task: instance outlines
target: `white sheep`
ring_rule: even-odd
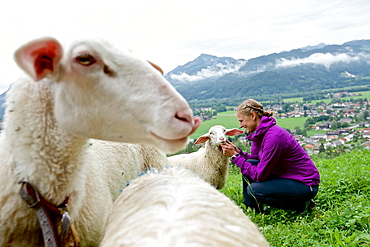
[[[127,143],[110,142],[92,139],[90,141],[89,152],[98,160],[105,159],[109,161],[108,169],[104,168],[107,174],[105,181],[107,181],[111,192],[113,201],[116,199],[121,192],[128,184],[132,180],[136,178],[140,175],[152,169],[160,170],[169,165],[166,158],[166,154],[158,149],[148,145],[133,144]]]
[[[188,137],[199,126],[200,121],[192,118],[192,113],[186,101],[163,77],[151,64],[134,56],[130,51],[120,50],[105,41],[87,40],[77,41],[65,48],[55,38],[42,38],[30,42],[19,48],[14,55],[18,65],[31,78],[25,77],[15,82],[7,94],[3,130],[0,136],[0,176],[2,180],[0,187],[0,246],[44,246],[41,229],[34,209],[28,207],[18,194],[24,181],[29,182],[51,205],[59,205],[69,197],[67,209],[81,240],[81,246],[98,246],[106,219],[111,207],[122,174],[114,172],[128,156],[124,153],[119,156],[110,150],[120,148],[101,141],[92,141],[88,138],[93,138],[116,142],[132,142],[152,145],[168,153],[176,152],[186,144]]]
[[[255,224],[244,214],[243,210],[226,196],[186,168],[178,166],[164,168],[161,172],[152,172],[135,179],[122,193],[117,199],[108,218],[101,244],[101,247],[125,247],[138,246],[143,247],[150,246],[173,247],[194,246],[231,247],[263,247],[269,245]]]
[[[219,146],[227,141],[227,136],[234,136],[243,133],[243,131],[235,128],[233,129],[227,129],[221,125],[216,125],[211,127],[207,133],[201,136],[196,140],[195,144],[205,143],[205,146],[200,148],[198,151],[187,154],[181,154],[168,157],[170,165],[181,165],[193,171],[206,181],[218,189],[222,189],[225,184],[229,168],[230,158],[222,154],[222,150]]]

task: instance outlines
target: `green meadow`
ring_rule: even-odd
[[[208,132],[209,128],[215,125],[222,125],[226,128],[239,128],[239,123],[236,117],[235,112],[236,111],[229,111],[225,112],[219,113],[213,119],[205,121],[203,121],[196,131],[190,136],[190,139],[196,139],[200,136]]]
[[[208,132],[209,128],[214,125],[222,125],[228,128],[239,128],[239,123],[236,117],[236,111],[228,111],[226,112],[222,112],[217,114],[213,119],[205,121],[201,124],[197,131],[190,136],[191,139],[195,139],[204,134]],[[284,128],[289,129],[293,129],[298,125],[302,130],[307,117],[300,117],[298,118],[293,118],[277,119],[277,124]],[[362,94],[361,96],[341,98],[347,100],[351,99],[366,98],[370,100],[370,91],[363,91],[361,92],[357,92]],[[301,102],[303,98],[295,98],[283,99],[287,102]],[[322,101],[326,103],[330,103],[332,99],[325,99],[321,100],[315,100],[310,103],[316,104],[316,102],[320,102]],[[323,133],[316,131],[308,131],[308,135],[310,136],[316,133]]]
[[[362,95],[360,96],[347,97],[341,99],[345,100],[348,100],[352,98],[352,99],[367,98],[369,101],[370,97],[370,91],[362,91],[360,92],[356,92],[354,93],[359,93]],[[303,97],[299,97],[297,98],[285,98],[284,101],[287,102],[301,102],[303,101]],[[321,100],[314,100],[310,102],[313,104],[314,104],[318,102],[330,103],[333,100],[331,99],[323,99]]]
[[[243,203],[242,182],[239,169],[235,165],[231,165],[228,178],[225,186],[221,191],[243,209],[248,217],[257,225],[272,247],[294,247],[298,246],[309,247],[313,246],[318,247],[324,246],[331,247],[340,247],[349,246],[353,247],[364,246],[370,246],[370,150],[357,150],[350,153],[340,155],[335,158],[325,159],[317,157],[312,157],[321,174],[321,180],[319,192],[315,199],[316,205],[311,212],[298,213],[267,207],[264,214],[256,214],[253,210],[245,208]]]
[[[215,125],[222,125],[226,128],[239,128],[239,123],[236,117],[235,112],[236,111],[226,111],[228,112],[217,113],[219,114],[213,118],[215,119],[208,120],[203,122],[193,135],[190,136],[190,139],[195,139],[204,134],[208,132],[209,128]],[[276,119],[278,125],[284,128],[290,129],[294,129],[298,125],[302,130],[307,117],[300,117],[298,118],[294,118]]]

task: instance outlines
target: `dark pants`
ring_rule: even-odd
[[[261,182],[255,182],[249,177],[245,175],[242,175],[243,181],[243,188],[244,202],[247,207],[253,208],[258,212],[262,211],[262,203],[274,207],[284,209],[290,209],[299,212],[303,212],[306,207],[306,203],[315,197],[318,192],[318,185],[314,186],[308,186],[298,181],[289,179],[272,177],[268,180]],[[259,160],[247,160],[254,165],[258,164]]]

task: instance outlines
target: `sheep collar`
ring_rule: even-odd
[[[69,197],[66,198],[63,203],[57,206],[51,203],[44,198],[31,184],[26,181],[21,181],[22,187],[21,185],[20,194],[21,198],[26,202],[28,207],[36,210],[36,214],[42,230],[44,241],[44,245],[47,247],[72,246],[80,247],[80,242],[76,231],[73,224],[71,224],[69,215],[67,210],[67,206]]]

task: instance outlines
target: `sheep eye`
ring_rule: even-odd
[[[76,61],[80,64],[84,66],[88,66],[94,64],[96,61],[93,56],[92,56],[89,54],[82,54],[84,55],[80,55],[76,57]]]

